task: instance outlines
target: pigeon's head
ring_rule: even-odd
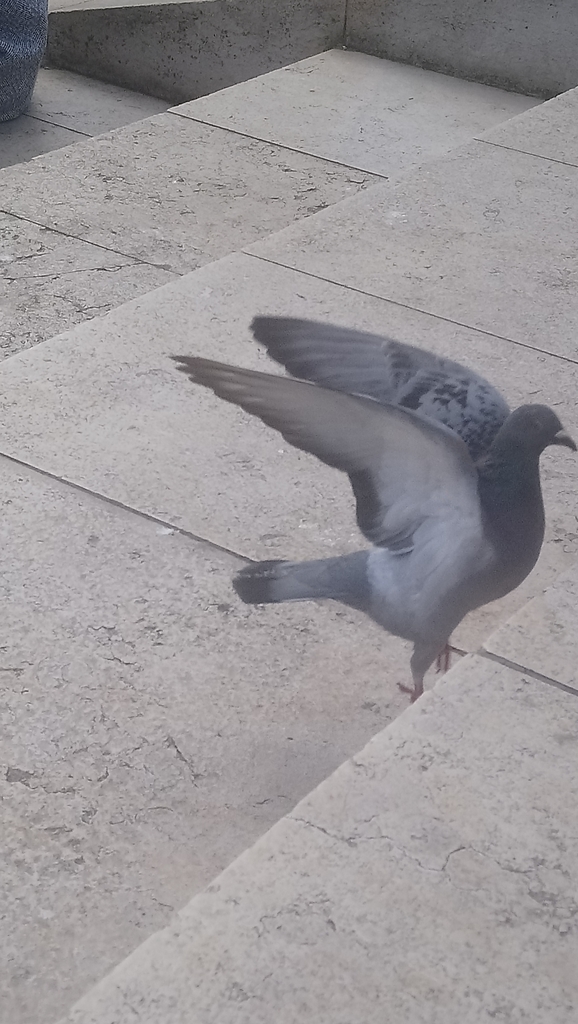
[[[509,440],[529,452],[539,455],[549,446],[554,445],[565,446],[577,452],[577,445],[563,427],[556,413],[548,407],[543,405],[534,404],[521,406],[512,413],[502,428],[508,435]]]

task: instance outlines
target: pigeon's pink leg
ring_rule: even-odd
[[[410,696],[410,703],[414,703],[423,693],[423,683],[421,688],[417,686],[411,687],[401,683],[397,683],[398,687],[400,691]]]
[[[423,679],[425,672],[414,666],[412,658],[412,676],[414,685],[411,687],[401,683],[398,683],[398,688],[404,693],[410,695],[410,703],[414,703],[423,693]]]
[[[446,644],[443,650],[438,655],[436,661],[436,673],[444,672],[443,673],[447,672],[450,666],[451,654],[451,648],[449,644]]]
[[[414,703],[423,693],[424,674],[436,659],[437,671],[447,671],[450,663],[451,649],[447,642],[441,651],[435,647],[423,647],[415,648],[411,661],[411,667],[414,686],[412,688],[398,682],[398,689],[410,696],[410,703]]]

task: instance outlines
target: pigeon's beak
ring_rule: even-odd
[[[569,448],[575,452],[577,451],[577,446],[573,439],[563,430],[561,430],[555,434],[552,443],[556,445],[565,446]]]

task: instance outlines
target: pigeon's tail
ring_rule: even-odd
[[[291,574],[287,572],[287,567],[291,568],[291,563],[280,560],[270,560],[247,566],[236,575],[233,580],[234,589],[243,602],[251,604],[268,603],[275,603],[301,596],[290,593],[291,588]]]
[[[368,610],[371,600],[370,586],[367,577],[367,552],[358,552],[351,555],[309,562],[265,561],[247,566],[234,577],[233,586],[240,598],[247,604],[276,603],[293,600],[313,600],[323,598],[333,599],[364,611]]]

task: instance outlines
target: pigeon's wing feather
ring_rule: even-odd
[[[218,396],[243,408],[279,431],[290,444],[316,456],[324,463],[348,473],[357,501],[357,518],[361,531],[371,542],[401,554],[412,550],[414,534],[426,521],[442,523],[445,536],[449,521],[455,521],[455,530],[481,531],[481,515],[477,487],[477,473],[464,443],[450,430],[394,405],[383,405],[371,399],[353,396],[289,378],[242,369],[196,357],[174,357],[179,366],[193,381],[211,388]]]
[[[295,377],[346,393],[368,396],[382,403],[391,403],[413,410],[450,428],[464,440],[474,461],[485,452],[510,412],[508,405],[498,391],[483,378],[457,363],[412,346],[379,336],[306,320],[274,317],[256,317],[250,326],[257,341],[265,347],[269,355]]]

